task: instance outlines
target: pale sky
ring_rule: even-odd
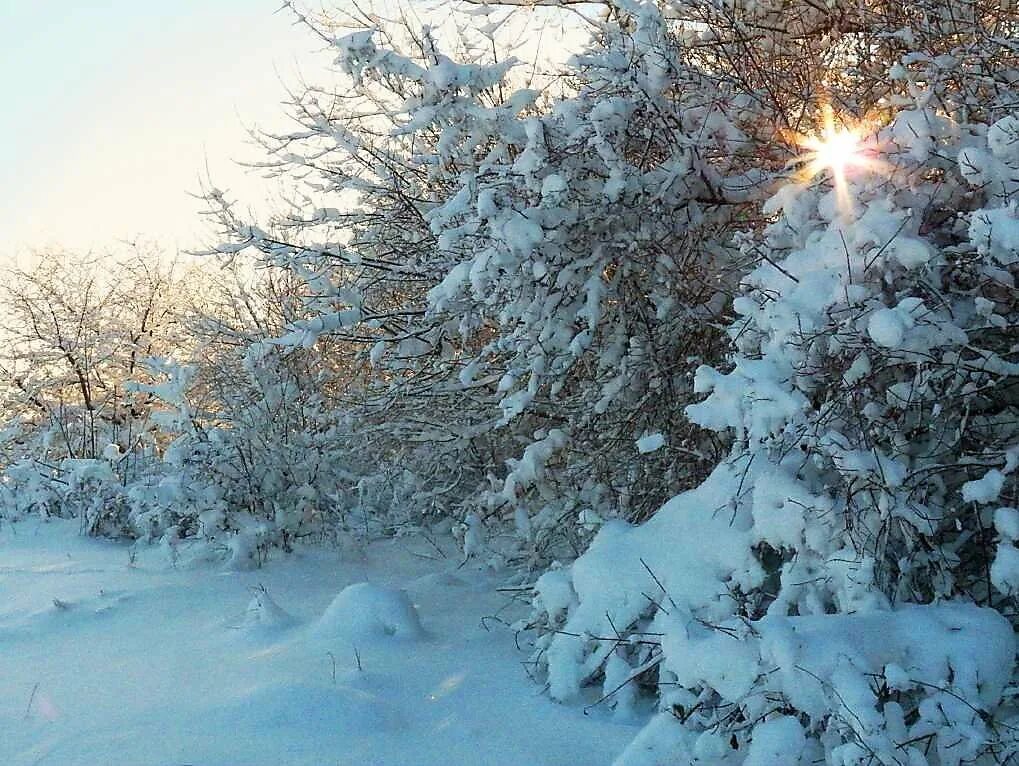
[[[194,197],[208,176],[217,187],[264,213],[278,185],[238,166],[236,160],[264,160],[264,151],[250,143],[247,127],[282,130],[292,127],[280,102],[286,98],[286,85],[297,86],[303,73],[311,83],[328,84],[331,59],[321,40],[279,8],[283,0],[0,0],[0,94],[0,200],[0,266],[35,249],[104,250],[124,240],[155,242],[168,251],[201,247],[213,239],[200,213],[202,202]],[[542,60],[567,56],[564,35],[580,39],[547,14],[527,11],[499,30],[507,52],[525,51],[525,61],[543,46]],[[431,16],[432,3],[405,0],[410,13]],[[369,0],[371,8],[395,8],[393,0]],[[326,0],[325,7],[342,7],[344,0]],[[439,8],[433,22],[445,17],[449,8]],[[298,5],[319,7],[319,0]]]
[[[263,155],[248,143],[245,125],[280,128],[288,125],[280,103],[285,97],[284,83],[295,83],[300,71],[314,81],[328,63],[318,39],[294,25],[277,0],[0,0],[0,90],[4,97],[0,112],[0,263],[31,248],[55,245],[77,250],[106,247],[121,239],[146,238],[170,247],[192,247],[208,237],[197,213],[202,204],[188,195],[199,190],[207,166],[215,183],[254,203],[266,198],[272,187],[234,164],[233,159],[257,159]]]

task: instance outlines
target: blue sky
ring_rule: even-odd
[[[259,156],[246,142],[245,124],[278,127],[286,124],[279,102],[285,95],[282,82],[295,82],[298,70],[315,77],[325,62],[316,39],[292,25],[287,13],[275,13],[280,0],[107,0],[97,3],[68,0],[0,0],[0,28],[6,43],[0,49],[0,87],[5,99],[0,111],[0,175],[4,204],[0,205],[0,260],[32,247],[61,246],[76,249],[103,247],[119,239],[139,236],[186,248],[204,235],[196,213],[200,205],[187,194],[197,190],[207,162],[216,183],[256,202],[267,195],[267,186],[235,166],[232,160]]]

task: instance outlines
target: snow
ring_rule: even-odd
[[[515,60],[462,49],[472,63],[452,62],[427,27],[406,48],[385,26],[334,39],[336,62],[372,112],[350,114],[313,86],[289,105],[301,131],[266,141],[281,180],[298,183],[291,214],[262,230],[213,189],[208,198],[231,255],[244,250],[296,279],[283,328],[237,327],[238,356],[179,350],[196,368],[146,364],[162,383],[127,383],[169,404],[142,428],[101,425],[82,453],[104,460],[64,460],[53,429],[11,454],[52,461],[11,466],[0,488],[18,518],[59,511],[99,535],[137,534],[159,546],[133,549],[70,537],[76,525],[27,523],[1,532],[0,764],[57,763],[602,763],[629,740],[616,766],[1003,765],[1019,753],[1013,600],[1019,595],[1019,515],[1015,503],[1015,279],[1019,256],[1019,126],[1013,77],[973,16],[965,40],[911,13],[913,28],[867,26],[881,45],[852,53],[814,92],[836,83],[849,122],[818,145],[852,137],[854,160],[811,163],[804,177],[771,142],[777,109],[796,112],[808,132],[821,105],[744,89],[764,63],[825,54],[823,37],[782,34],[784,4],[771,0],[706,3],[705,26],[731,16],[750,30],[681,28],[660,3],[614,5],[566,74],[568,88],[502,94]],[[442,517],[440,542],[409,537],[358,547],[347,536],[354,518],[390,534]],[[736,76],[719,78],[710,57],[731,47],[733,31],[749,54],[728,59]],[[357,346],[378,375],[356,375],[353,398],[343,362]],[[159,467],[150,474],[126,431],[142,437]],[[504,575],[535,610],[493,590]],[[820,7],[806,11],[806,29],[829,30]],[[305,547],[310,536],[336,536],[335,551]],[[678,414],[716,434],[686,429]]]
[[[806,744],[803,729],[795,717],[781,716],[764,722],[755,728],[754,734],[744,766],[772,766],[779,763],[795,766],[801,762],[801,756]]]
[[[995,588],[1001,592],[1010,595],[1019,592],[1019,550],[1010,543],[1003,543],[998,546],[995,558],[991,565],[990,572],[991,581]]]
[[[994,123],[988,128],[987,137],[987,142],[991,151],[997,158],[1007,161],[1019,161],[1019,117],[1010,114]]]
[[[934,151],[938,139],[946,137],[952,133],[954,125],[951,121],[934,113],[931,109],[918,108],[902,110],[896,116],[890,128],[890,132],[894,141],[909,158],[919,163],[925,162]]]
[[[981,255],[988,255],[1003,266],[1010,266],[1019,261],[1019,217],[1014,207],[979,210],[970,219],[969,235]]]
[[[997,531],[1002,537],[1012,541],[1019,541],[1019,509],[1006,507],[1001,507],[996,510],[994,514],[994,524]]]
[[[819,718],[831,708],[830,696],[852,694],[852,685],[869,674],[883,675],[886,666],[894,665],[893,673],[905,671],[910,685],[946,689],[954,687],[972,703],[990,709],[997,704],[1009,679],[1015,652],[1015,638],[1007,621],[997,612],[967,604],[909,605],[891,611],[849,615],[824,615],[804,617],[764,617],[757,626],[762,638],[762,655],[778,669],[774,682],[797,708]],[[868,689],[855,712],[859,717],[875,703],[875,693]],[[850,674],[843,670],[851,665]]]
[[[476,764],[566,766],[607,764],[636,733],[635,725],[553,702],[539,695],[521,665],[513,634],[499,620],[513,620],[506,598],[492,590],[499,580],[463,566],[454,552],[445,560],[428,544],[408,538],[340,551],[306,548],[251,571],[222,571],[206,565],[172,568],[156,547],[139,548],[78,537],[78,523],[28,521],[0,527],[0,759],[7,766],[95,766],[106,764],[225,766],[351,766]],[[420,612],[428,633],[414,632],[413,610]],[[386,620],[400,622],[395,636],[386,635]],[[349,640],[353,626],[363,629],[353,650]]]
[[[663,434],[659,433],[655,433],[646,435],[637,440],[636,444],[638,452],[642,454],[653,452],[661,448],[665,445],[665,438]]]
[[[553,568],[541,575],[535,585],[537,602],[539,607],[548,613],[554,621],[566,615],[571,605],[576,598],[568,571],[561,568]]]
[[[894,309],[880,309],[873,313],[868,322],[868,334],[875,343],[882,347],[895,349],[901,347],[907,326],[903,321],[898,311]]]
[[[320,637],[340,637],[351,640],[368,640],[385,637],[418,638],[424,633],[418,614],[405,591],[362,582],[348,586],[338,594],[314,626],[314,633]]]
[[[984,504],[993,502],[997,499],[1003,488],[1006,476],[996,468],[988,471],[979,479],[967,482],[962,485],[963,501]]]

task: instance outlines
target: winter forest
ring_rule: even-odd
[[[272,17],[327,54],[322,68],[285,83],[284,131],[251,130],[256,156],[245,168],[282,190],[271,211],[205,175],[200,195],[205,243],[178,255],[142,240],[101,253],[50,249],[4,265],[0,296],[0,763],[69,766],[430,766],[1019,766],[1019,681],[1015,666],[1019,577],[1019,6],[1010,0],[467,0],[422,10],[424,3],[312,6],[293,0]]]

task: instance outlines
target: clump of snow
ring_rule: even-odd
[[[888,348],[897,348],[902,344],[902,340],[906,332],[906,328],[895,309],[881,309],[870,315],[870,319],[867,323],[867,332],[872,340],[878,345]]]
[[[989,126],[987,133],[987,140],[988,146],[995,157],[1005,161],[1019,162],[1019,118],[1015,115],[1008,115]]]
[[[983,504],[991,503],[997,500],[1004,486],[1005,476],[1002,472],[996,469],[991,469],[979,479],[967,482],[962,485],[962,495],[965,502],[973,502]]]
[[[1005,594],[1012,595],[1019,593],[1019,550],[1012,543],[1000,543],[990,569],[990,575],[991,581],[995,588]]]
[[[775,766],[780,763],[786,766],[796,766],[803,763],[802,758],[806,745],[806,738],[803,728],[794,716],[779,716],[766,720],[754,727],[753,739],[751,740],[747,756],[743,766]]]
[[[632,719],[635,714],[635,707],[638,691],[633,679],[635,672],[627,660],[618,653],[613,653],[607,660],[605,666],[603,687],[607,696],[606,701],[613,709],[615,719],[626,720]]]
[[[263,586],[255,589],[239,626],[242,631],[249,634],[269,634],[284,630],[295,624],[295,619],[274,600]]]
[[[977,211],[970,219],[969,236],[980,253],[988,255],[1003,266],[1010,266],[1019,261],[1019,215],[1014,207],[1003,207]]]
[[[958,158],[958,164],[961,175],[971,186],[978,187],[988,183],[994,175],[987,170],[994,159],[987,152],[976,147],[965,147],[960,152]]]
[[[569,572],[561,567],[553,567],[538,578],[535,584],[536,600],[536,606],[548,615],[553,621],[557,621],[566,616],[570,607],[575,602],[576,598]]]
[[[636,444],[639,454],[645,454],[656,451],[665,445],[665,436],[659,432],[646,435],[637,440]]]
[[[469,513],[465,518],[464,522],[458,529],[460,536],[462,550],[466,559],[480,556],[484,552],[486,536],[484,525],[480,517],[474,513]]]
[[[994,525],[999,534],[1004,538],[1013,542],[1019,540],[1019,509],[1007,507],[997,508],[994,514]]]
[[[101,483],[115,481],[115,476],[109,462],[102,460],[78,458],[65,458],[60,465],[68,483],[75,486],[81,486],[93,481]]]
[[[368,640],[392,637],[414,639],[423,636],[423,629],[416,609],[405,591],[366,582],[349,585],[338,594],[313,627],[313,634],[320,638],[340,638],[350,640]]]
[[[894,308],[882,308],[873,312],[868,321],[868,333],[872,340],[879,346],[890,349],[896,349],[902,346],[906,333],[914,324],[913,314],[918,308],[920,304],[914,299],[906,299]]]
[[[567,433],[559,429],[551,429],[547,432],[538,432],[534,434],[534,441],[525,448],[520,458],[507,460],[508,471],[501,491],[496,499],[500,502],[510,504],[522,493],[542,481],[548,464],[569,442]]]
[[[901,110],[896,116],[889,130],[892,139],[910,159],[918,163],[926,162],[935,150],[938,141],[950,135],[957,129],[952,121],[936,114],[933,110],[922,108]]]
[[[114,443],[110,443],[104,448],[102,453],[104,458],[109,461],[115,463],[119,461],[124,456],[119,445]]]

